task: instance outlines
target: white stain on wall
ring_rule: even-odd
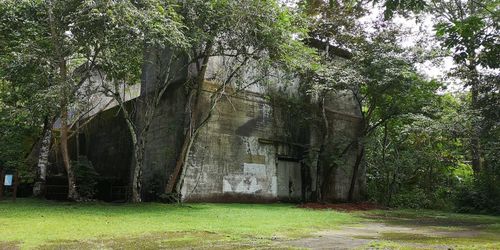
[[[265,164],[249,163],[244,163],[243,166],[244,170],[244,174],[250,175],[254,175],[260,177],[265,177],[266,175],[266,166]]]

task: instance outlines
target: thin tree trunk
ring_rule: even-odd
[[[147,135],[144,133],[138,134],[137,130],[132,121],[132,116],[128,111],[122,99],[118,90],[119,89],[117,83],[114,83],[115,93],[115,100],[117,100],[121,108],[122,113],[125,120],[131,136],[134,155],[133,153],[132,165],[133,163],[131,174],[131,188],[130,186],[131,193],[130,200],[137,203],[142,201],[142,194],[141,196],[142,188],[141,178],[142,172],[143,158],[145,150],[145,143],[143,137]]]
[[[383,197],[386,202],[386,206],[390,202],[392,194],[391,192],[390,175],[389,171],[387,170],[386,153],[387,145],[388,133],[387,128],[387,124],[384,124],[384,133],[382,145],[382,164],[383,168],[386,173],[386,184],[385,186],[386,190],[385,195],[387,195],[387,197]]]
[[[199,74],[196,80],[197,85],[197,89],[195,95],[195,99],[191,109],[192,111],[190,115],[189,123],[179,157],[178,157],[174,171],[170,177],[167,184],[165,188],[165,193],[168,194],[172,193],[175,191],[179,192],[180,186],[181,185],[177,185],[181,180],[180,176],[184,173],[183,168],[189,156],[190,149],[197,134],[201,126],[196,128],[197,122],[196,120],[199,114],[199,110],[198,105],[209,60],[212,48],[212,44],[208,43],[205,50],[203,59]],[[188,101],[187,105],[191,105]]]
[[[197,125],[197,119],[196,119],[199,115],[199,111],[198,104],[202,87],[202,83],[198,83],[199,85],[196,95],[195,99],[195,103],[192,108],[191,119],[190,119],[188,131],[186,133],[184,141],[181,150],[180,154],[176,163],[176,166],[173,173],[169,179],[165,189],[165,193],[180,192],[180,183],[185,173],[184,166],[188,160],[190,151],[197,134],[198,134],[203,125],[204,124]]]
[[[348,197],[348,201],[353,201],[354,196],[354,192],[356,184],[356,181],[358,176],[359,168],[361,164],[362,159],[364,155],[364,146],[362,145],[358,145],[360,148],[358,152],[353,170],[353,174],[351,180],[349,192]]]
[[[145,153],[144,143],[137,143],[134,147],[134,159],[135,167],[133,168],[132,179],[132,190],[131,201],[137,203],[142,202],[142,183],[141,181],[142,177],[143,161],[144,151]]]
[[[478,122],[477,116],[472,121],[472,126],[471,145],[472,167],[475,174],[479,173],[481,170],[481,157],[480,136],[481,130],[479,120]],[[477,80],[475,75],[473,78],[471,85],[471,105],[473,112],[479,112],[478,111],[478,97],[479,93]],[[478,114],[474,113],[475,116]]]
[[[47,172],[48,158],[50,150],[50,146],[52,135],[52,126],[46,120],[46,125],[44,131],[41,143],[39,154],[37,166],[37,170],[38,174],[37,181],[33,188],[33,193],[35,197],[40,197],[45,194],[46,180]]]
[[[76,182],[76,178],[72,167],[68,149],[68,127],[67,123],[68,115],[66,107],[64,107],[63,112],[61,116],[61,152],[65,169],[67,173],[68,185],[68,199],[78,201],[80,197],[77,191]]]
[[[55,47],[55,56],[59,70],[59,82],[61,85],[61,130],[60,128],[61,136],[61,152],[65,169],[66,169],[68,182],[68,199],[73,200],[79,200],[79,196],[76,187],[76,179],[72,168],[68,150],[68,95],[67,68],[66,61],[62,52],[63,45],[62,44],[62,38],[58,34],[56,25],[53,14],[53,2],[49,0],[49,7],[48,11],[49,17],[49,22],[52,42]]]
[[[388,190],[388,196],[386,204],[389,207],[392,202],[392,198],[395,192],[395,187],[398,171],[399,173],[399,165],[397,165],[395,170],[393,171],[392,178],[390,182]]]
[[[400,165],[398,164],[397,164],[395,169],[394,170],[390,184],[388,202],[387,200],[387,205],[390,205],[392,202],[392,198],[396,190],[396,184],[397,182]],[[398,147],[397,145],[395,148],[395,151],[397,159],[400,159]]]
[[[142,176],[143,168],[145,163],[146,149],[146,145],[148,133],[151,124],[153,120],[156,108],[158,104],[155,100],[153,103],[140,102],[142,101],[140,99],[137,108],[141,112],[136,114],[135,121],[136,119],[135,134],[133,137],[134,149],[134,165],[132,175],[132,196],[131,198],[132,202],[142,202]],[[159,93],[158,94],[156,89],[154,92],[154,100],[161,97]],[[132,131],[134,127],[132,124],[131,120],[128,120],[129,124],[129,129]],[[130,113],[126,115],[130,118]]]
[[[307,163],[310,179],[309,185],[311,190],[311,197],[306,198],[306,201],[319,201],[319,178],[320,178],[318,170],[319,168],[318,164],[319,162],[319,155],[321,151],[321,143],[319,143],[319,136],[318,129],[312,128],[312,126],[310,130],[311,136],[311,141],[307,158],[308,158],[308,165]]]
[[[319,200],[324,200],[327,195],[323,193],[326,189],[326,183],[325,178],[330,178],[332,170],[333,171],[332,166],[326,166],[329,168],[325,170],[325,162],[320,160],[325,152],[326,146],[329,140],[330,133],[329,123],[328,118],[326,114],[325,99],[325,93],[323,93],[321,98],[321,105],[322,117],[324,125],[324,130],[323,139],[321,144],[319,156],[320,161],[318,161],[318,175],[322,177],[318,187]]]

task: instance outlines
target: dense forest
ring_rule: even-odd
[[[171,57],[151,101],[142,126],[136,126],[128,113],[119,89],[120,84],[137,84],[140,80],[147,52],[156,48],[166,48],[184,54],[198,64],[201,73],[210,57],[223,55],[239,58],[230,68],[236,72],[251,61],[281,69],[307,81],[302,88],[304,94],[324,98],[331,92],[352,91],[361,108],[362,120],[361,141],[358,152],[359,164],[366,164],[367,200],[391,207],[428,208],[445,209],[467,212],[500,213],[500,48],[499,43],[500,3],[495,0],[381,0],[367,1],[345,0],[303,0],[297,1],[255,0],[138,0],[134,1],[88,0],[0,1],[0,167],[19,171],[24,183],[35,183],[38,179],[51,149],[60,151],[68,177],[71,199],[78,200],[85,190],[76,186],[80,165],[69,159],[68,140],[74,135],[75,113],[83,114],[92,101],[83,97],[86,93],[101,92],[115,99],[122,109],[130,131],[134,149],[134,171],[132,201],[138,202],[145,136],[157,104],[179,67],[179,58]],[[86,85],[96,70],[106,75],[110,82]],[[185,85],[196,90],[202,77]],[[195,128],[185,139],[187,143],[198,133]],[[221,83],[230,81],[234,74],[228,73]],[[338,60],[339,53],[349,60]],[[59,129],[51,130],[57,120]],[[35,146],[41,149],[33,156]]]

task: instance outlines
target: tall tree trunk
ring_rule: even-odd
[[[385,180],[386,186],[385,184],[386,191],[383,200],[385,200],[385,205],[389,205],[392,196],[391,187],[390,174],[387,168],[386,154],[387,146],[388,134],[388,130],[387,123],[385,123],[384,126],[384,132],[382,146],[382,166],[384,170],[386,173],[386,182]]]
[[[183,169],[188,159],[191,147],[200,129],[203,124],[197,125],[197,120],[200,111],[198,105],[202,90],[203,84],[205,78],[206,72],[212,49],[212,43],[209,42],[206,46],[202,63],[199,69],[198,75],[196,79],[197,88],[196,90],[194,104],[189,103],[188,101],[187,105],[191,105],[191,109],[190,118],[188,124],[188,128],[186,132],[180,154],[178,157],[174,171],[168,180],[168,182],[165,188],[165,193],[168,194],[175,192],[180,192],[180,186],[179,184],[182,180],[181,174],[182,175],[186,173]]]
[[[66,106],[64,106],[63,111],[61,117],[61,139],[60,137],[61,143],[61,152],[65,169],[67,173],[68,185],[68,200],[78,201],[80,197],[77,191],[76,183],[76,179],[69,155],[68,146],[68,114]]]
[[[63,38],[58,34],[58,30],[53,11],[53,2],[49,0],[49,7],[48,11],[49,17],[49,22],[51,34],[51,39],[55,49],[55,57],[59,71],[59,83],[61,86],[61,130],[60,128],[61,136],[61,152],[65,169],[66,169],[68,182],[68,199],[73,200],[79,200],[79,196],[76,187],[76,179],[72,168],[68,150],[68,100],[69,96],[68,89],[68,81],[66,60],[62,51],[63,47]]]
[[[358,152],[355,163],[353,168],[353,172],[350,185],[348,197],[348,201],[353,201],[354,199],[354,193],[356,185],[356,181],[358,177],[359,168],[361,164],[363,156],[364,156],[364,146],[358,144]]]
[[[140,142],[138,142],[134,144],[134,166],[132,174],[132,188],[131,201],[137,203],[142,202],[142,176],[143,162],[144,164],[143,158],[145,151],[145,144]],[[139,140],[142,141],[144,140]]]
[[[307,193],[305,201],[319,201],[320,194],[318,193],[319,187],[319,178],[320,178],[318,170],[319,170],[319,165],[321,148],[320,135],[319,129],[311,127],[310,132],[311,136],[310,137],[310,146],[308,150],[307,159],[308,172],[309,172],[310,179],[308,184],[311,192],[311,196],[307,198]]]
[[[130,201],[137,203],[142,202],[142,185],[141,180],[144,161],[145,145],[145,136],[147,136],[147,133],[141,133],[137,131],[139,131],[132,121],[133,117],[128,111],[118,91],[118,87],[117,83],[114,84],[115,90],[115,95],[119,95],[114,98],[118,101],[121,108],[121,111],[125,120],[132,139],[133,151],[130,181],[131,184],[130,189],[131,192]]]
[[[471,145],[472,166],[474,173],[478,174],[481,170],[481,152],[480,141],[481,125],[478,120],[478,116],[477,112],[479,111],[478,103],[479,89],[478,91],[477,71],[476,74],[472,76],[471,87],[471,106],[475,116],[472,120],[472,132],[470,141]],[[475,68],[470,70],[475,72]]]
[[[391,205],[393,196],[396,190],[396,185],[398,177],[399,169],[399,163],[394,170],[392,175],[392,179],[390,182],[388,192],[388,198],[386,203],[387,207]]]
[[[45,193],[47,172],[48,158],[50,150],[50,146],[52,135],[52,128],[51,123],[50,125],[46,119],[46,124],[44,128],[43,136],[41,142],[39,154],[37,166],[37,181],[34,185],[33,189],[33,193],[35,197],[42,197]]]
[[[165,189],[165,193],[180,192],[180,183],[185,173],[184,166],[188,160],[189,154],[194,141],[201,127],[197,125],[197,118],[199,115],[199,109],[198,104],[203,83],[199,81],[195,96],[194,104],[186,104],[191,106],[192,111],[190,115],[190,119],[187,132],[186,132],[180,154],[177,159],[173,174],[170,177],[167,184]]]

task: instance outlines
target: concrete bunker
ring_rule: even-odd
[[[228,91],[218,103],[217,108],[194,141],[181,175],[179,192],[183,201],[238,201],[257,202],[286,201],[295,202],[316,200],[331,201],[342,201],[347,199],[350,182],[353,178],[353,165],[356,155],[356,148],[347,148],[346,153],[332,165],[329,159],[335,156],[335,152],[344,146],[338,141],[356,141],[360,125],[360,109],[350,93],[333,93],[324,110],[329,124],[330,141],[322,143],[323,120],[319,104],[300,91],[300,82],[291,82],[279,82],[266,86],[257,86],[241,91]],[[80,147],[101,178],[96,198],[110,201],[119,199],[114,194],[125,197],[130,176],[132,148],[129,132],[116,106],[92,116],[92,121],[83,126],[79,141],[72,141],[72,159],[77,159],[76,144]],[[161,199],[173,171],[184,140],[186,112],[188,94],[183,84],[173,84],[162,98],[148,133],[144,161],[142,194],[144,202]],[[216,66],[216,60],[209,69],[203,85],[199,107],[203,114],[210,106],[210,96],[217,88],[218,84],[206,79],[213,79],[210,73]],[[356,176],[355,197],[359,200],[364,189],[364,172],[362,168]],[[52,176],[64,176],[64,170],[59,162],[51,168]],[[148,93],[147,86],[141,86],[141,92],[139,96],[128,101],[128,105],[133,105]],[[294,109],[302,111],[295,114]],[[318,155],[321,150],[324,156]]]

